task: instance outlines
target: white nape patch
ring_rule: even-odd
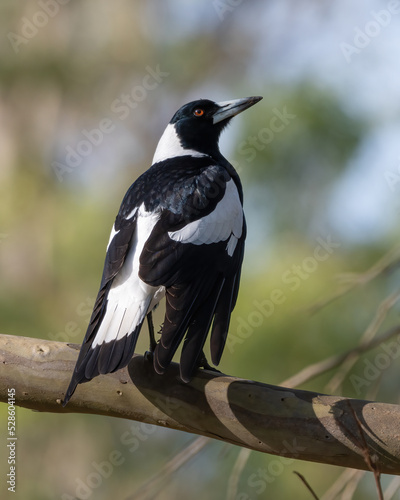
[[[147,212],[142,204],[137,210],[137,222],[135,232],[132,238],[132,244],[121,269],[115,277],[107,298],[107,309],[101,324],[93,341],[92,348],[103,343],[118,340],[132,332],[143,320],[150,309],[154,308],[163,297],[165,293],[164,287],[152,287],[143,282],[139,277],[139,260],[143,247],[155,225],[160,217],[160,213]],[[115,232],[114,227],[111,235],[114,236]]]
[[[232,178],[226,185],[226,189],[223,197],[219,202],[211,213],[203,218],[192,222],[188,224],[180,230],[168,233],[169,237],[174,240],[183,243],[191,243],[196,245],[216,243],[222,241],[229,240],[226,249],[229,256],[232,256],[238,240],[242,236],[243,222],[243,211],[237,188]]]
[[[171,158],[188,155],[198,157],[208,156],[204,154],[191,149],[187,149],[183,148],[179,138],[174,124],[168,124],[163,134],[160,139],[155,152],[153,159],[152,164]]]

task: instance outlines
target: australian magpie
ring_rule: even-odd
[[[132,357],[142,324],[147,315],[150,334],[150,345],[155,371],[162,375],[169,365],[180,343],[184,339],[180,360],[181,379],[188,383],[198,366],[208,366],[202,350],[211,326],[210,346],[212,362],[218,366],[225,344],[231,314],[237,299],[246,232],[241,181],[235,169],[220,153],[218,142],[221,133],[232,117],[258,102],[262,97],[251,97],[216,103],[205,99],[197,100],[184,105],[176,112],[167,126],[157,146],[151,167],[134,182],[125,195],[113,227],[107,249],[101,284],[88,327],[63,405],[67,404],[79,383],[87,382],[97,375],[113,372],[127,365]],[[159,342],[155,342],[151,313],[165,295],[166,311]]]

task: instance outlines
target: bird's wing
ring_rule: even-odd
[[[213,325],[211,338],[212,360],[218,364],[225,342],[231,313],[236,300],[245,239],[245,222],[242,207],[240,185],[223,168],[208,165],[208,160],[196,159],[196,175],[189,176],[185,158],[174,160],[175,170],[170,168],[168,184],[162,184],[169,161],[154,166],[135,182],[125,196],[110,237],[100,288],[72,378],[63,405],[67,404],[78,384],[90,380],[98,374],[114,371],[126,365],[131,358],[141,326],[155,292],[161,287],[166,287],[166,313],[162,336],[155,353],[155,368],[161,374],[166,368],[187,331],[181,357],[181,374],[183,380],[189,380],[196,365],[212,321]],[[200,165],[204,173],[198,175]]]
[[[124,199],[112,230],[106,254],[103,273],[99,291],[68,390],[63,405],[67,404],[77,385],[90,380],[100,373],[109,373],[127,364],[133,353],[139,331],[151,300],[141,288],[141,296],[138,296],[136,302],[130,300],[132,290],[126,290],[132,286],[133,264],[139,257],[137,250],[137,246],[143,246],[144,241],[139,241],[138,226],[142,229],[143,225],[138,199],[135,195],[135,184],[133,184]],[[155,220],[150,221],[146,218],[145,221],[154,224]],[[150,226],[147,230],[152,231]],[[137,271],[136,280],[138,281]]]
[[[139,275],[143,281],[152,286],[166,286],[166,313],[160,342],[156,348],[154,360],[157,372],[163,373],[171,361],[175,352],[186,333],[180,361],[182,380],[189,380],[197,366],[210,326],[213,322],[211,341],[212,358],[215,363],[219,362],[225,342],[231,313],[235,303],[238,289],[246,229],[239,187],[231,176],[223,168],[211,167],[196,177],[196,189],[176,188],[174,196],[183,198],[180,211],[165,209],[144,246],[140,259]]]

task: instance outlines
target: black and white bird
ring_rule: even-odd
[[[184,339],[180,360],[181,379],[187,383],[199,366],[208,366],[202,350],[211,327],[210,345],[211,357],[214,366],[219,364],[226,340],[231,314],[237,299],[246,232],[241,181],[235,169],[221,154],[218,145],[220,134],[232,117],[258,102],[262,97],[251,97],[216,103],[205,99],[190,102],[179,109],[168,124],[157,146],[151,167],[134,182],[125,195],[113,227],[108,245],[100,288],[89,324],[63,405],[67,404],[78,384],[89,381],[98,375],[113,372],[127,365],[132,357],[140,330],[147,315],[150,334],[150,350],[153,354],[154,370],[162,375],[168,367],[179,345]],[[166,311],[159,342],[155,342],[151,313],[165,295]]]

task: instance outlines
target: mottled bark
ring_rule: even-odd
[[[9,388],[15,388],[16,405],[41,411],[64,413],[73,412],[99,414],[135,420],[206,436],[267,453],[316,462],[368,470],[375,469],[383,473],[400,474],[400,406],[331,396],[305,391],[284,388],[201,370],[188,385],[179,380],[178,366],[174,363],[164,376],[154,374],[151,362],[136,354],[128,367],[110,375],[97,377],[93,381],[79,386],[66,408],[62,408],[61,403],[70,379],[78,353],[79,346],[57,342],[14,336],[0,335],[0,401],[7,402]]]

